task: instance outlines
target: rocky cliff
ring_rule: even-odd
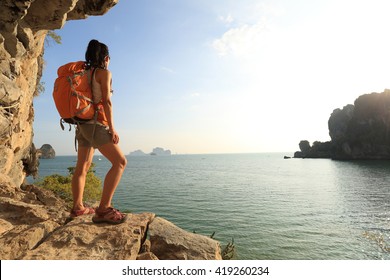
[[[356,99],[353,105],[349,104],[340,109],[335,109],[330,116],[328,123],[329,133],[331,141],[323,143],[321,142],[314,142],[312,147],[306,140],[300,142],[300,147],[301,151],[295,153],[295,157],[318,158],[318,157],[348,160],[349,159],[390,159],[390,90],[386,90],[381,93],[364,94]]]
[[[34,146],[32,144],[33,130],[32,126],[34,118],[33,98],[37,93],[37,89],[42,73],[44,41],[47,31],[61,28],[67,20],[83,19],[90,15],[102,15],[116,4],[119,0],[53,0],[49,1],[43,0],[1,0],[0,5],[0,129],[0,174],[5,175],[2,183],[12,183],[19,187],[24,180],[25,176],[36,173],[37,169],[37,164]]]

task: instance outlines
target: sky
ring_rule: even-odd
[[[45,143],[51,144],[58,155],[72,155],[76,153],[74,147],[74,131],[62,131],[59,125],[59,117],[52,98],[52,90],[58,67],[68,62],[83,60],[88,42],[94,38],[108,45],[111,59],[109,68],[113,76],[113,103],[115,128],[120,136],[120,146],[125,154],[139,149],[147,153],[157,146],[170,150],[175,154],[295,152],[301,140],[316,141],[329,141],[328,120],[333,110],[354,102],[360,95],[390,88],[390,21],[388,17],[390,2],[385,0],[212,0],[121,0],[106,15],[68,22],[56,32],[63,40],[59,45],[52,42],[45,47],[45,67],[41,81],[45,84],[45,91],[34,99],[35,117],[33,141],[38,148]]]

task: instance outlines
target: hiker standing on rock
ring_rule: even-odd
[[[76,138],[78,142],[78,147],[77,162],[72,179],[73,208],[70,215],[74,217],[87,214],[95,214],[91,220],[95,223],[101,223],[105,222],[114,224],[118,224],[124,222],[127,216],[111,206],[111,202],[116,188],[120,181],[123,172],[126,166],[127,161],[119,146],[119,136],[114,127],[113,112],[111,97],[112,92],[111,87],[112,77],[111,72],[107,69],[110,61],[108,47],[104,44],[96,40],[91,40],[88,45],[85,56],[87,68],[91,72],[93,100],[97,110],[97,118],[85,123],[77,123]],[[87,172],[91,164],[95,149],[99,150],[103,156],[111,162],[112,166],[106,175],[104,182],[102,196],[100,202],[99,207],[95,209],[83,205],[83,196]]]

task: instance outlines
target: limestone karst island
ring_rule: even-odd
[[[299,143],[300,151],[296,152],[294,157],[299,158],[329,158],[343,160],[366,159],[390,159],[390,90],[386,89],[381,93],[372,93],[362,95],[355,100],[354,104],[349,104],[340,109],[336,109],[332,112],[328,121],[329,134],[332,140],[325,142],[316,141],[311,145],[307,140],[303,140]]]

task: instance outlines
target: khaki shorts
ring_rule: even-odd
[[[88,124],[81,124],[83,125],[78,125],[76,131],[76,138],[78,142],[78,145],[82,147],[89,147],[98,148],[105,144],[112,142],[112,136],[109,132],[108,128],[104,126],[100,125]],[[93,136],[92,138],[94,126],[95,127],[94,138]]]

